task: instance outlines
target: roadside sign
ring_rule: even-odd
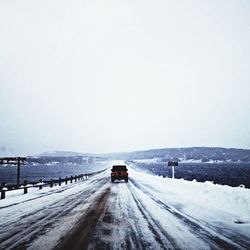
[[[175,166],[173,167],[178,166],[178,162],[176,161],[169,161],[168,164],[168,166]]]
[[[1,157],[0,160],[0,165],[17,165],[17,186],[19,186],[20,182],[20,167],[21,165],[25,165],[27,160],[27,158],[25,157]]]
[[[175,171],[174,173],[174,167],[178,166],[178,162],[176,161],[169,161],[168,164],[168,166],[172,167],[172,179],[176,178],[175,177],[174,175]]]

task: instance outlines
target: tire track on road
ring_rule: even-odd
[[[130,188],[130,183],[119,182],[111,184],[111,192],[104,210],[100,217],[100,218],[96,227],[93,231],[90,241],[90,247],[87,249],[129,249],[127,250],[135,249],[142,250],[146,249],[150,250],[159,249],[177,249],[176,245],[169,235],[163,235],[163,230],[157,223],[145,207],[134,193],[134,190]]]
[[[108,198],[110,194],[110,187],[107,187],[101,194],[91,206],[90,208],[85,215],[80,218],[78,223],[75,226],[60,243],[53,249],[58,250],[66,250],[70,249],[79,250],[87,249],[90,238],[93,232],[100,217],[103,213]]]
[[[167,234],[163,228],[156,222],[152,215],[148,212],[146,208],[140,200],[133,194],[132,195],[137,206],[143,217],[144,217],[148,224],[148,226],[150,230],[154,236],[155,239],[159,244],[162,250],[163,249],[177,249],[175,241],[171,236]]]
[[[7,226],[14,228],[14,230],[11,230],[11,234],[8,234],[0,240],[0,248],[7,249],[15,249],[18,245],[18,248],[25,249],[31,243],[39,236],[45,233],[47,229],[51,227],[57,221],[61,218],[68,215],[70,211],[74,209],[85,202],[89,198],[97,191],[99,187],[103,186],[107,182],[107,178],[104,178],[92,181],[92,185],[90,185],[82,191],[71,197],[70,196],[57,202],[57,203],[47,207],[36,210],[26,215],[22,216],[22,218]],[[4,227],[0,232],[1,235],[4,231],[8,228]],[[97,182],[99,185],[93,187]]]

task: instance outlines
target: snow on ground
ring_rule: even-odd
[[[154,158],[150,159],[137,159],[133,160],[133,162],[140,163],[149,164],[156,163],[162,160],[160,159],[162,158]]]
[[[140,193],[139,197],[143,200],[145,196],[145,204],[151,204],[148,200],[149,197],[156,202],[159,206],[171,211],[175,215],[175,219],[180,216],[190,224],[194,223],[194,225],[199,226],[201,230],[205,230],[206,234],[210,234],[214,237],[220,237],[233,246],[233,244],[237,237],[242,240],[247,240],[247,245],[250,244],[249,240],[250,224],[250,190],[245,188],[216,185],[211,182],[199,183],[195,181],[186,181],[182,179],[172,179],[154,176],[132,168],[130,170],[130,175],[134,177],[132,181]],[[182,237],[186,238],[188,236],[182,232],[180,236],[181,230],[176,230],[175,234],[178,238]],[[164,225],[164,217],[162,213],[159,217],[162,224]],[[165,224],[169,224],[169,216],[165,217],[166,221]],[[170,231],[174,230],[174,225]],[[235,245],[235,249],[240,247]],[[233,242],[229,242],[231,238]],[[176,220],[172,219],[173,223]]]
[[[245,188],[216,185],[210,182],[201,183],[179,179],[170,179],[148,174],[129,166],[129,182],[118,181],[114,183],[110,183],[110,169],[104,172],[83,181],[51,188],[47,187],[41,190],[35,189],[29,189],[29,194],[23,195],[21,190],[7,192],[6,199],[0,201],[0,249],[26,248],[31,249],[52,249],[59,243],[66,247],[69,241],[65,236],[69,234],[70,230],[79,226],[79,222],[84,223],[83,228],[91,233],[84,238],[81,232],[82,228],[74,231],[79,233],[77,236],[78,246],[82,244],[88,245],[88,249],[95,249],[99,247],[114,249],[231,249],[250,249],[250,190]],[[97,224],[92,224],[95,219]],[[76,244],[74,239],[71,244]]]
[[[184,160],[186,159],[181,159],[181,161],[179,162],[184,163],[207,163],[205,164],[209,163],[211,164],[226,163],[234,163],[234,161],[230,160],[211,160],[211,159],[207,161],[204,162],[202,159],[192,159]],[[240,162],[242,161],[237,161]]]
[[[209,160],[204,162],[203,159],[186,159],[180,158],[179,161],[181,163],[204,163],[208,164],[208,163],[212,164],[225,163],[233,163],[233,161],[231,160]],[[138,163],[150,164],[159,163],[159,162],[162,163],[164,159],[160,157],[156,157],[158,158],[142,159],[134,159],[133,162]],[[239,160],[238,162],[240,162]],[[167,165],[167,162],[166,163]]]
[[[246,189],[241,187],[232,187],[224,185],[214,184],[208,181],[204,183],[198,182],[194,180],[192,182],[181,179],[177,179],[165,178],[159,176],[155,176],[132,168],[130,170],[130,175],[134,178],[139,178],[142,185],[150,187],[152,193],[153,191],[157,196],[166,197],[167,201],[172,203],[177,204],[183,203],[186,207],[189,204],[193,204],[196,206],[204,207],[207,209],[216,209],[223,212],[231,214],[235,219],[237,221],[242,219],[242,222],[250,222],[250,189]]]

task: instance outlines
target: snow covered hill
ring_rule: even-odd
[[[6,199],[0,201],[0,249],[70,249],[97,249],[101,247],[107,249],[250,249],[250,190],[244,188],[215,185],[210,182],[202,183],[173,179],[164,178],[148,174],[129,166],[129,183],[121,182],[110,183],[110,169],[86,180],[59,187],[47,188],[40,190],[33,189],[23,196],[20,191],[11,191],[11,195],[7,195]]]
[[[191,162],[195,163],[202,162],[212,163],[227,162],[250,162],[250,149],[227,148],[211,147],[188,147],[184,148],[171,148],[155,149],[140,151],[118,153],[98,154],[91,154],[75,152],[65,151],[51,151],[45,152],[41,154],[35,155],[30,157],[30,159],[34,158],[45,157],[74,157],[78,156],[93,157],[102,157],[107,158],[128,160],[155,159],[159,161],[167,161],[173,159],[177,160],[180,162]]]
[[[157,159],[157,161],[161,161],[166,162],[170,160],[176,160],[180,162],[186,162],[190,163],[191,162],[196,163],[200,162],[215,163],[219,163],[226,162],[230,163],[235,162],[250,162],[250,150],[248,149],[227,148],[213,147],[186,147],[184,148],[171,148],[155,149],[140,151],[128,152],[112,154],[107,154],[103,155],[111,158],[118,159],[130,160]]]

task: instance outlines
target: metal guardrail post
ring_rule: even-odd
[[[2,184],[1,195],[0,199],[5,199],[6,195],[6,191],[9,190],[5,187],[6,183],[4,181]]]
[[[5,187],[1,189],[1,200],[4,199],[5,199],[6,195],[5,195],[7,190],[9,190]]]
[[[27,184],[27,180],[25,180],[24,183],[24,194],[27,194],[28,192]]]
[[[39,185],[39,190],[41,190],[43,185],[41,185],[43,184]],[[41,178],[39,182],[42,183],[43,181]]]

